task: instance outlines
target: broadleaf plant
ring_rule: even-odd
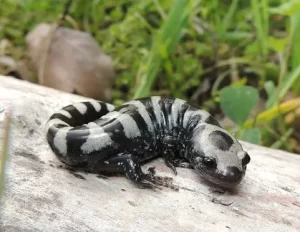
[[[247,119],[251,111],[257,104],[259,99],[259,95],[257,89],[254,88],[249,86],[243,86],[239,87],[226,87],[221,90],[220,95],[220,100],[221,108],[225,115],[229,118],[234,122],[241,126]]]

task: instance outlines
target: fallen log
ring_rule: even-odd
[[[221,191],[215,187],[208,184],[192,170],[178,168],[178,175],[174,176],[171,170],[167,168],[162,160],[158,159],[145,165],[144,169],[154,165],[160,175],[174,177],[174,182],[181,186],[179,192],[165,188],[161,190],[140,189],[121,175],[108,177],[80,172],[66,168],[55,156],[51,151],[45,139],[44,128],[46,121],[53,112],[66,105],[87,99],[82,97],[43,87],[8,77],[0,76],[0,129],[3,128],[3,121],[7,113],[11,110],[11,120],[9,142],[9,146],[5,168],[5,180],[4,191],[1,199],[0,216],[0,231],[126,231],[284,231],[300,231],[300,156],[247,143],[242,143],[251,156],[251,160],[244,180],[235,191]],[[0,138],[3,139],[2,129]]]

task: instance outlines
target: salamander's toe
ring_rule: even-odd
[[[151,174],[144,174],[138,182],[139,185],[144,188],[155,188],[162,189],[154,180],[154,176]]]
[[[174,184],[173,183],[173,179],[174,178],[170,177],[154,176],[152,171],[148,171],[150,172],[147,174],[142,175],[138,182],[138,183],[141,187],[148,188],[153,188],[162,189],[161,186],[168,188],[174,189],[174,190],[178,191],[179,188],[180,187]]]

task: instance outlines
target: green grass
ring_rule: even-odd
[[[144,97],[150,95],[151,89],[163,62],[165,62],[165,68],[169,74],[173,74],[172,65],[169,61],[170,54],[174,52],[175,48],[181,37],[182,33],[185,28],[189,16],[197,5],[197,1],[191,0],[183,0],[181,1],[175,1],[173,5],[170,10],[169,14],[166,19],[163,23],[157,34],[154,38],[154,42],[151,49],[147,60],[145,65],[141,64],[138,74],[138,79],[137,88],[134,94],[134,98]],[[170,90],[174,89],[171,77],[166,81],[168,81]]]
[[[106,1],[102,0],[74,0],[69,13],[69,20],[64,23],[65,27],[77,28],[91,33],[101,46],[104,52],[112,56],[117,75],[114,83],[113,100],[116,105],[135,97],[154,95],[165,95],[187,99],[193,103],[209,111],[217,117],[228,116],[228,111],[221,111],[220,102],[229,102],[221,93],[223,88],[229,86],[236,88],[251,86],[257,90],[255,94],[259,94],[261,107],[247,115],[247,121],[230,129],[242,137],[266,145],[293,151],[300,151],[299,145],[295,147],[292,141],[298,138],[297,129],[286,124],[284,115],[295,110],[299,106],[297,97],[300,92],[300,4],[298,0],[262,0],[244,1],[240,0],[224,1],[217,0],[207,1],[183,0],[145,0],[141,1],[127,0]],[[36,1],[32,0],[0,0],[0,44],[5,38],[11,44],[1,50],[2,54],[11,56],[18,60],[26,58],[25,35],[39,22],[54,22],[63,11],[65,1],[53,0]],[[295,101],[284,104],[286,95],[295,95]],[[233,105],[245,104],[240,97]],[[239,110],[235,110],[235,117],[240,117]],[[285,138],[279,138],[277,134],[283,134]]]

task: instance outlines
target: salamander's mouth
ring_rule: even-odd
[[[232,188],[239,184],[242,180],[245,174],[245,170],[241,171],[237,168],[235,167],[227,167],[227,169],[223,171],[217,170],[219,169],[207,169],[202,166],[203,165],[196,165],[195,168],[196,172],[200,174],[203,178],[212,183],[222,187],[228,188]]]

